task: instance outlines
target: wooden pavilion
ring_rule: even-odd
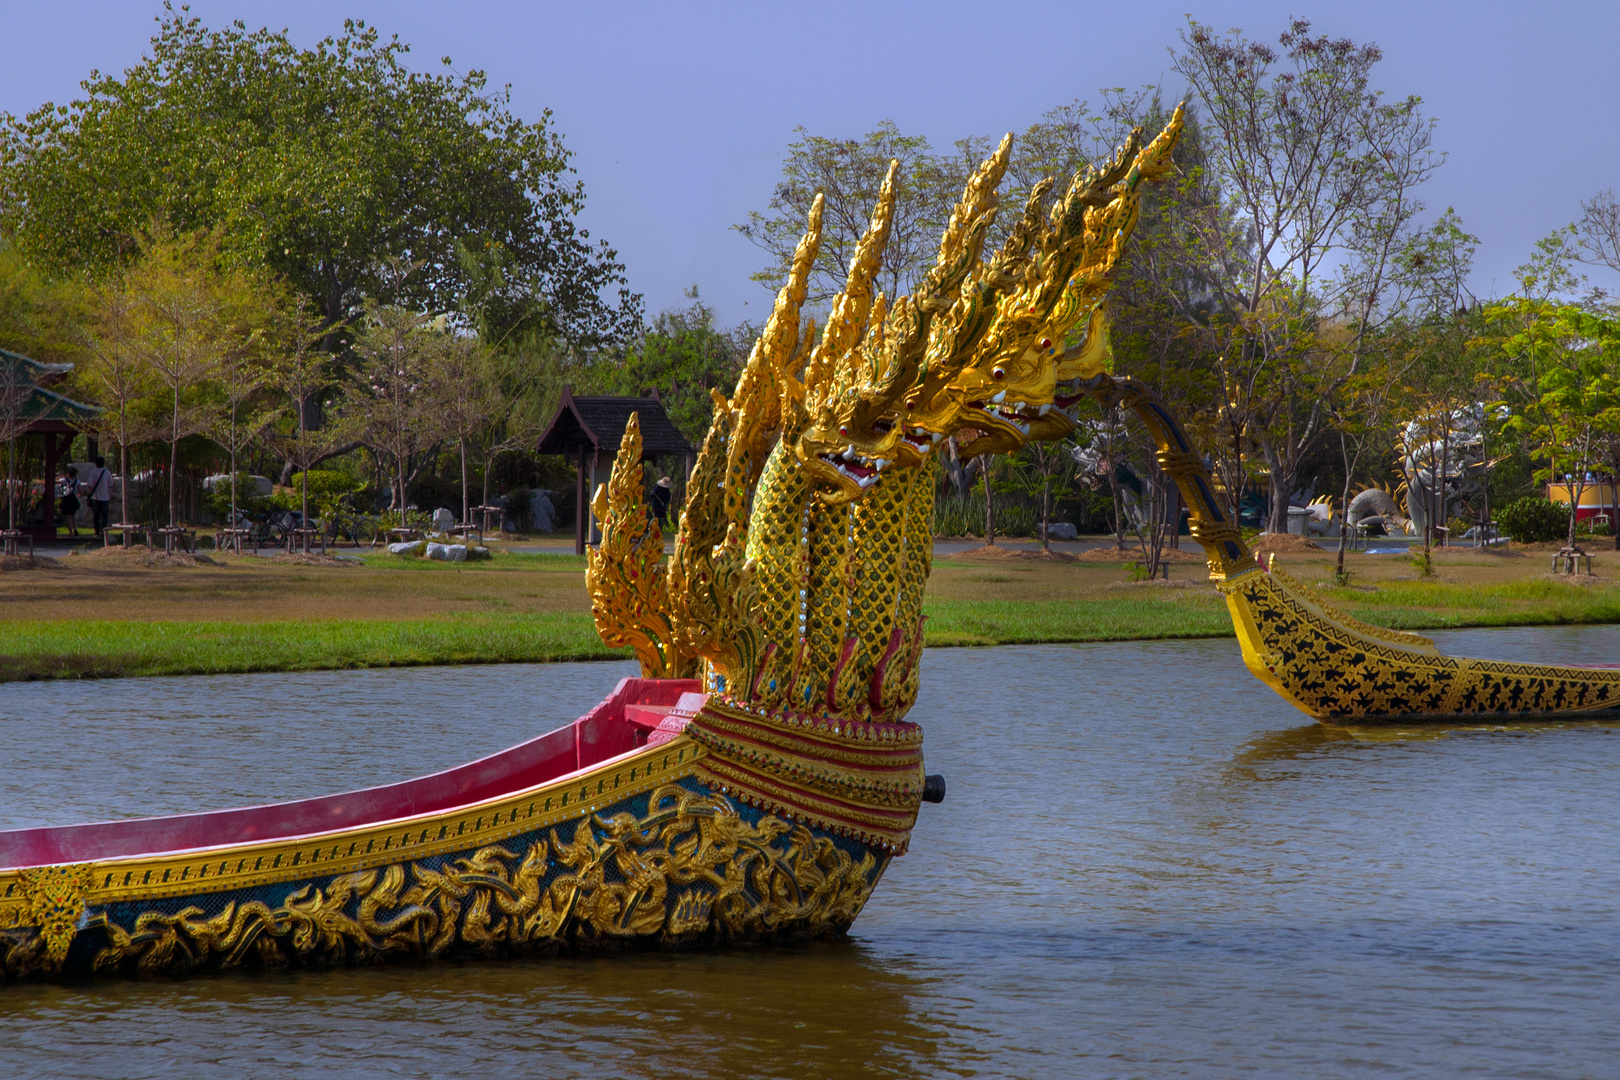
[[[27,521],[27,496],[32,493],[33,476],[17,477],[23,489],[18,494],[23,512],[19,514],[18,529],[33,536],[35,542],[56,540],[56,484],[61,456],[70,446],[81,425],[94,420],[101,410],[73,400],[48,388],[74,369],[72,363],[46,363],[0,348],[0,444],[8,444],[13,436],[20,439],[37,436],[43,440],[43,486],[38,522]],[[0,500],[0,528],[7,524],[5,503]],[[6,473],[0,471],[0,487]]]
[[[600,531],[590,512],[590,498],[597,485],[607,482],[631,413],[638,413],[643,443],[643,460],[661,455],[684,456],[688,476],[695,462],[696,451],[670,420],[655,389],[645,397],[575,396],[565,384],[557,412],[538,443],[538,454],[561,454],[574,462],[578,471],[575,524],[575,554],[584,554],[587,543],[600,542]]]

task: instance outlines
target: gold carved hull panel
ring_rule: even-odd
[[[125,974],[172,974],[244,967],[329,966],[454,957],[477,957],[836,936],[849,929],[893,855],[891,851],[750,806],[705,781],[703,748],[682,736],[546,789],[448,814],[301,840],[0,873],[0,970],[7,979]]]

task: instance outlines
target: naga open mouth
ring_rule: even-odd
[[[1054,406],[1049,403],[1036,406],[1020,401],[1007,401],[1003,390],[987,401],[976,401],[967,403],[967,407],[978,411],[1014,428],[1023,436],[1028,436],[1031,423],[1053,411]]]
[[[857,484],[861,488],[869,487],[877,481],[882,471],[892,463],[887,459],[870,459],[859,453],[852,444],[842,451],[817,454],[817,458]]]
[[[929,453],[941,442],[947,437],[943,432],[932,432],[919,428],[903,428],[901,434],[902,440],[918,452],[925,455]]]

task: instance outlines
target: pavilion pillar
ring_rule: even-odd
[[[58,457],[60,450],[56,433],[46,432],[44,436],[44,466],[45,476],[42,512],[42,521],[43,531],[47,541],[54,541],[56,537],[56,527],[55,520],[56,506],[55,487],[57,476]],[[71,446],[72,433],[67,436],[69,446]]]
[[[577,452],[576,534],[575,555],[584,555],[586,550],[586,542],[589,529],[589,517],[586,445],[581,443]]]

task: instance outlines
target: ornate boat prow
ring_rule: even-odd
[[[1566,717],[1594,718],[1620,714],[1620,668],[1542,665],[1450,657],[1441,653],[1429,637],[1375,626],[1347,614],[1281,568],[1274,556],[1261,566],[1215,503],[1208,471],[1177,422],[1150,389],[1132,379],[1101,375],[1089,380],[1085,388],[1105,405],[1131,408],[1159,444],[1159,463],[1177,484],[1190,511],[1192,536],[1205,550],[1213,582],[1226,599],[1244,661],[1251,673],[1304,713],[1324,723],[1348,725],[1489,716],[1496,720]]]
[[[799,317],[821,238],[819,197],[774,308],[729,398],[718,393],[667,564],[661,530],[644,507],[640,423],[631,415],[609,481],[591,504],[603,532],[586,571],[594,621],[605,643],[634,649],[643,673],[574,724],[498,755],[431,777],[319,799],[207,814],[0,833],[0,969],[11,977],[504,954],[637,943],[655,945],[836,935],[848,929],[891,859],[905,851],[922,802],[943,798],[943,782],[923,774],[922,729],[905,718],[919,692],[923,596],[931,567],[937,447],[954,433],[975,433],[974,452],[1012,452],[1029,440],[1061,438],[1072,428],[1053,407],[1056,382],[1098,361],[1100,306],[1139,214],[1142,182],[1165,175],[1185,116],[1179,107],[1164,130],[1145,144],[1138,129],[1112,159],[1081,171],[1047,211],[1043,182],[995,255],[980,259],[1011,150],[1011,135],[973,172],[942,239],[937,261],[912,295],[890,301],[875,289],[899,189],[895,162],[819,338]],[[1087,345],[1065,352],[1060,343],[1089,318]]]
[[[1451,657],[1441,654],[1429,638],[1368,625],[1342,612],[1281,569],[1273,557],[1266,570],[1233,577],[1221,583],[1249,671],[1291,703],[1324,723],[1347,724],[1481,717],[1535,719],[1557,716],[1597,717],[1620,714],[1620,668],[1543,665]]]

